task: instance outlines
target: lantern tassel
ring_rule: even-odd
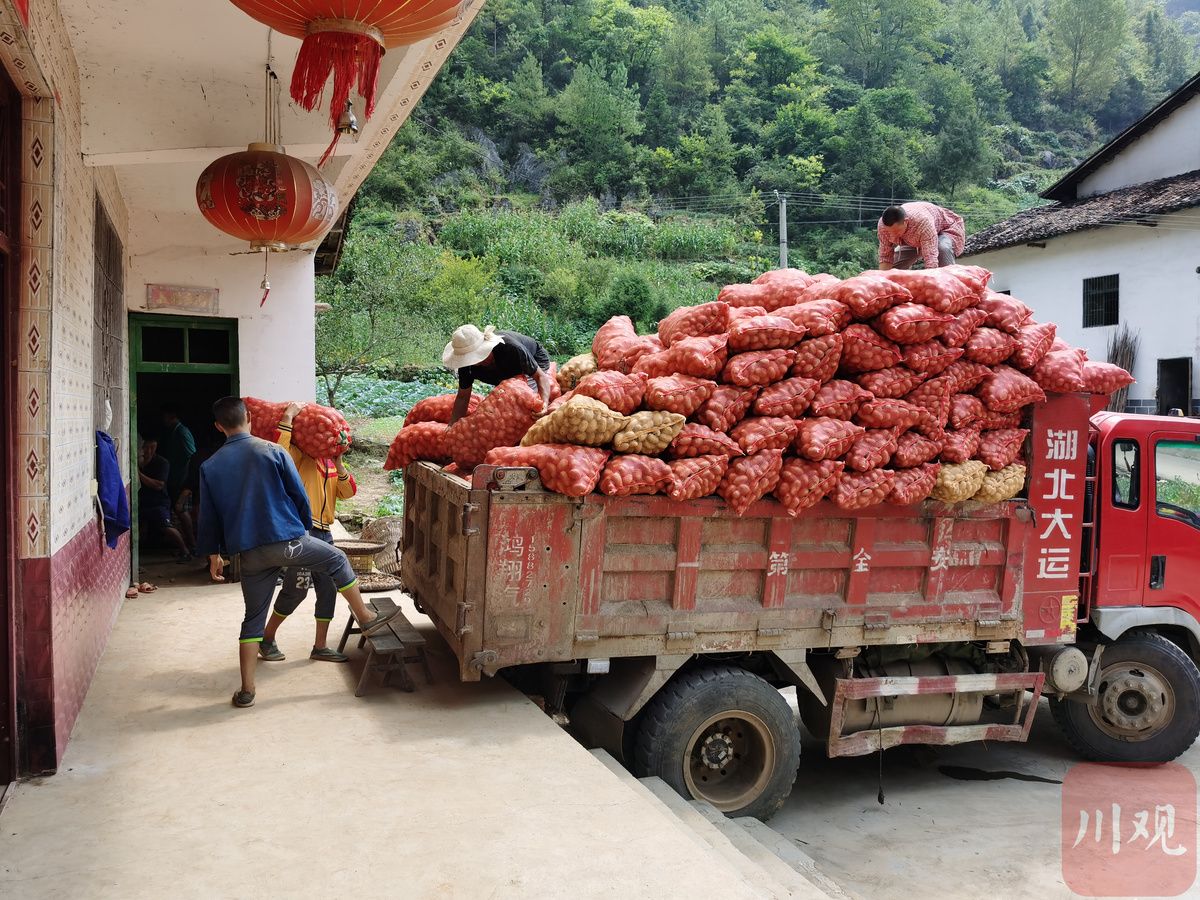
[[[264,274],[261,282],[260,287],[264,292],[260,301],[260,309],[264,306],[270,292],[271,288],[268,276],[269,258],[269,251],[264,249]]]
[[[319,31],[306,36],[297,57],[290,90],[293,100],[310,112],[320,103],[326,84],[332,74],[333,86],[330,108],[330,123],[335,129],[354,87],[365,100],[365,117],[369,118],[374,111],[380,63],[383,53],[383,47],[369,35],[339,31]]]
[[[323,168],[326,163],[333,155],[339,142],[341,135],[341,131],[335,130],[331,143],[330,143],[317,164],[318,169]]]

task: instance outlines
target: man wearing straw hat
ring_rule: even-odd
[[[456,329],[444,350],[443,363],[449,369],[458,371],[459,387],[450,422],[455,422],[467,413],[474,382],[478,380],[496,386],[508,378],[524,376],[542,400],[542,412],[548,407],[553,384],[550,358],[544,347],[533,338],[512,331],[498,331],[490,324],[482,331],[472,324],[466,324]]]

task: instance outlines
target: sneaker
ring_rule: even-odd
[[[255,701],[255,692],[244,691],[239,689],[232,695],[232,706],[239,708],[247,708],[253,706]]]
[[[276,642],[264,640],[260,643],[259,650],[260,658],[266,661],[282,661],[286,659],[285,655],[280,650]]]
[[[314,647],[310,654],[310,659],[320,661],[324,661],[338,663],[345,663],[349,661],[349,657],[342,653],[335,651],[328,647],[316,648]]]

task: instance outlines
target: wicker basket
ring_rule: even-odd
[[[374,564],[377,571],[388,574],[398,575],[400,571],[400,556],[399,549],[403,531],[403,516],[390,516],[375,519],[367,523],[362,532],[362,539],[383,543],[384,547],[374,556]]]

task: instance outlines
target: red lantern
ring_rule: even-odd
[[[316,108],[331,73],[334,81],[330,109],[330,121],[335,130],[355,84],[365,102],[365,118],[369,118],[374,110],[379,64],[385,49],[413,44],[437,33],[452,24],[459,14],[463,0],[265,0],[230,0],[239,8],[255,19],[282,33],[302,40],[291,84],[291,97],[308,111]]]
[[[252,250],[281,250],[316,239],[331,225],[337,215],[338,203],[334,189],[311,164],[284,154],[282,147],[266,143],[251,143],[247,150],[222,157],[210,164],[199,177],[196,187],[197,204],[207,220],[223,232],[250,243]]]

